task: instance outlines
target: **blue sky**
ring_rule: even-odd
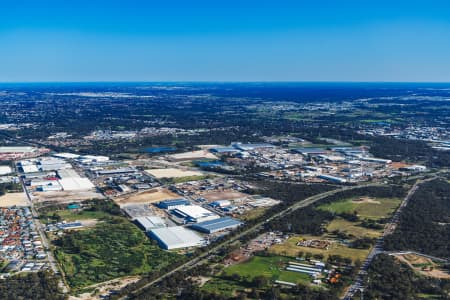
[[[70,1],[51,1],[1,0],[0,5],[0,82],[31,81],[443,81],[450,82],[450,1],[363,1],[342,0],[330,1],[254,1],[250,0],[206,1],[113,1],[84,0]]]

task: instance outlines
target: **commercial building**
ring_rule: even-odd
[[[219,217],[220,216],[200,206],[196,205],[189,205],[187,206],[180,206],[174,209],[173,213],[178,216],[185,219],[186,222],[192,222],[197,223],[211,220],[218,219]]]
[[[220,218],[208,221],[198,223],[191,226],[191,228],[209,234],[228,229],[233,229],[243,224],[243,223],[235,219],[228,217],[222,217],[224,218]]]
[[[168,227],[152,229],[149,233],[149,236],[157,241],[161,248],[168,250],[184,248],[195,247],[204,245],[205,242],[203,238],[193,231],[181,226],[176,226],[174,227]]]

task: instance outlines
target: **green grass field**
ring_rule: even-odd
[[[360,218],[374,219],[378,219],[382,218],[387,217],[398,207],[401,202],[401,199],[395,198],[375,198],[370,202],[366,202],[356,203],[352,200],[356,200],[359,198],[353,198],[345,200],[322,205],[317,208],[325,210],[336,213],[353,213],[355,210]]]
[[[202,287],[203,290],[213,293],[217,293],[222,295],[226,297],[231,297],[235,295],[236,291],[244,290],[246,286],[241,283],[223,278],[217,277],[215,277],[210,280],[203,286]]]
[[[228,267],[223,272],[227,275],[238,274],[242,277],[247,278],[250,282],[254,277],[262,275],[272,280],[279,280],[297,283],[303,282],[303,283],[311,281],[311,277],[305,274],[295,272],[287,271],[285,269],[287,263],[296,259],[291,257],[279,256],[261,257],[263,256],[254,256],[249,261]]]
[[[54,243],[56,257],[62,268],[71,287],[76,289],[122,276],[141,274],[162,268],[180,259],[179,255],[161,250],[158,246],[154,244],[134,225],[124,218],[115,217],[100,223],[91,229],[69,232]]]
[[[357,238],[368,237],[372,238],[381,236],[382,230],[375,230],[362,227],[358,226],[359,222],[350,222],[341,218],[336,218],[327,225],[327,231],[332,232],[338,230],[347,234],[352,235]]]

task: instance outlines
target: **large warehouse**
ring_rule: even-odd
[[[180,217],[184,218],[187,222],[196,222],[194,223],[202,222],[219,218],[219,215],[208,210],[200,206],[196,205],[189,205],[187,206],[180,206],[173,210],[173,213]]]
[[[188,205],[191,203],[188,200],[184,199],[171,199],[169,200],[165,200],[158,203],[158,207],[163,209],[172,210],[178,207]]]
[[[140,227],[146,231],[149,231],[156,228],[161,228],[166,227],[166,225],[164,221],[161,217],[157,216],[142,216],[144,217],[139,217],[135,219],[135,221]]]
[[[243,223],[235,219],[228,217],[224,217],[218,219],[202,222],[192,225],[192,229],[193,229],[206,233],[210,234],[213,233],[223,230],[228,229],[233,229],[243,224]]]
[[[177,226],[173,227],[168,227],[152,229],[149,233],[150,237],[158,242],[161,248],[168,250],[184,248],[195,247],[200,246],[204,244],[204,239],[195,232],[185,228],[181,226]]]

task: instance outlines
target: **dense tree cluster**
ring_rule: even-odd
[[[423,183],[412,197],[402,213],[400,217],[400,223],[393,234],[385,238],[385,248],[391,250],[413,250],[440,257],[450,257],[450,225],[450,183],[445,180],[436,180]]]
[[[0,280],[0,299],[5,300],[43,300],[41,299],[50,300],[65,300],[69,298],[63,295],[61,291],[58,288],[58,278],[48,272],[40,272],[38,273],[29,273],[17,275],[12,277]]]
[[[426,295],[431,295],[431,299],[449,299],[448,293],[450,292],[450,281],[438,280],[421,276],[417,274],[405,264],[399,262],[392,256],[381,254],[376,257],[371,264],[368,271],[368,276],[367,280],[368,284],[364,294],[364,299],[382,300],[413,299],[419,299],[419,294]],[[430,298],[423,295],[423,299]]]
[[[405,195],[405,190],[403,187],[395,186],[369,186],[363,188],[341,191],[318,201],[312,205],[295,211],[281,218],[277,218],[265,226],[269,230],[278,230],[284,232],[319,235],[324,232],[323,224],[334,219],[335,215],[329,211],[319,210],[315,208],[320,205],[358,196],[366,196],[388,198],[401,197]],[[295,197],[295,190],[285,191],[283,193],[287,200]],[[349,220],[356,221],[358,217],[353,214],[342,214]]]

